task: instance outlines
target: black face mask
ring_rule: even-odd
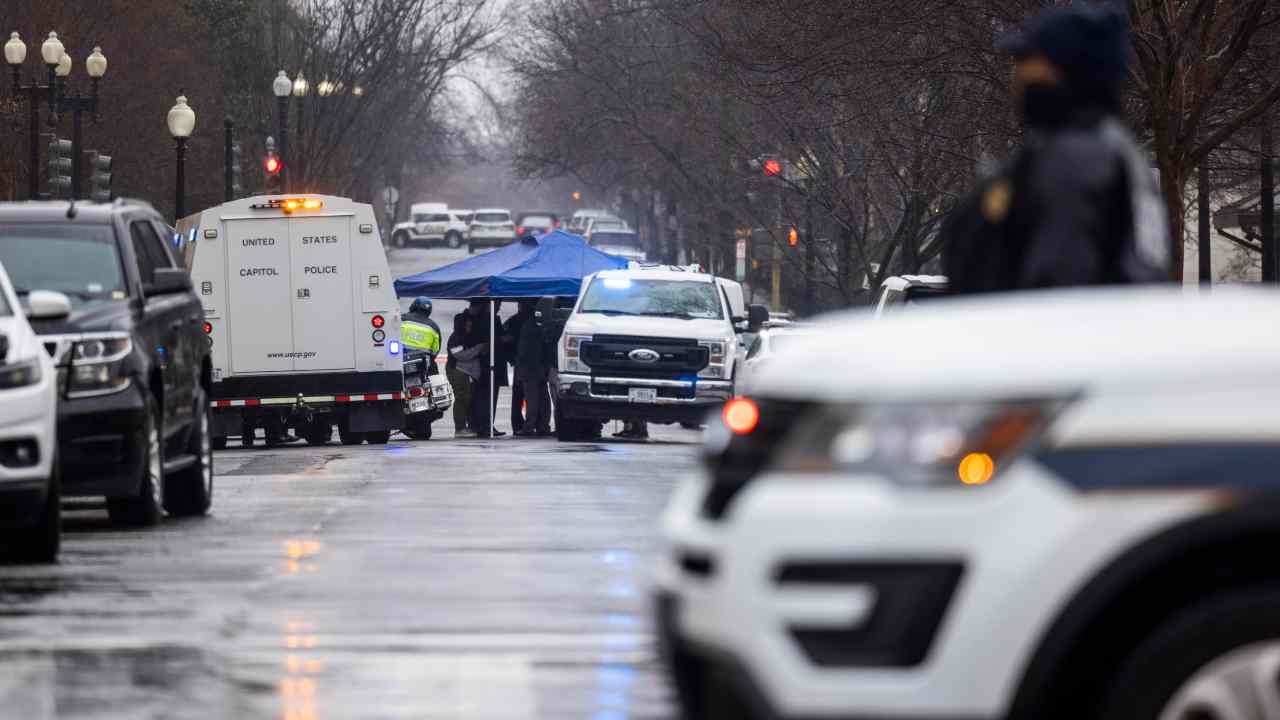
[[[1037,84],[1027,85],[1022,94],[1020,112],[1022,118],[1028,127],[1039,129],[1051,129],[1065,125],[1069,122],[1078,105],[1076,99],[1068,89],[1060,85]]]

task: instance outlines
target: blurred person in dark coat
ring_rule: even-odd
[[[995,176],[986,180],[951,212],[941,232],[947,250],[944,261],[951,291],[960,294],[1070,286],[1156,282],[1169,280],[1170,240],[1163,203],[1149,164],[1121,119],[1121,92],[1130,53],[1128,19],[1122,12],[1107,6],[1076,6],[1048,8],[996,42],[999,49],[1014,58],[1013,96],[1026,131],[1024,144]]]

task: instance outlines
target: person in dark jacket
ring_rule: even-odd
[[[1116,9],[1074,6],[1046,9],[996,44],[1014,59],[1014,96],[1026,130],[1025,143],[996,176],[986,180],[951,212],[941,232],[947,250],[944,261],[951,291],[960,294],[1071,286],[1155,282],[1169,280],[1170,241],[1164,206],[1148,164],[1121,119],[1121,87],[1126,75],[1129,54],[1127,18]]]
[[[467,363],[472,356],[464,354],[468,346],[471,319],[469,314],[465,311],[455,315],[452,332],[446,342],[446,347],[448,354],[446,362],[446,375],[454,392],[454,402],[452,409],[456,437],[475,437],[474,433],[470,427],[469,418],[474,379],[459,366],[459,356],[468,358]],[[478,375],[479,362],[474,363],[475,371]]]
[[[503,323],[501,334],[505,338],[511,338],[507,348],[507,359],[515,371],[511,387],[511,410],[510,414],[513,433],[518,434],[523,428],[525,420],[523,405],[526,399],[525,389],[521,382],[517,363],[519,338],[521,337],[521,329],[532,315],[533,305],[532,301],[519,301],[517,313]]]
[[[547,315],[549,311],[541,303],[528,314],[521,325],[517,348],[515,370],[516,385],[524,388],[523,396],[527,402],[527,411],[523,428],[514,434],[521,437],[546,436],[550,434],[551,402],[548,386],[548,375],[550,368]]]
[[[493,312],[489,312],[490,300],[472,300],[468,312],[472,319],[472,329],[469,339],[468,347],[486,346],[485,353],[480,356],[481,362],[480,374],[473,386],[470,421],[471,427],[480,437],[499,437],[507,434],[497,429],[494,422],[501,388],[509,384],[507,369],[507,349],[515,340],[504,335],[500,331],[498,312],[501,306],[500,301],[492,301]],[[491,327],[498,331],[495,337],[496,344],[491,353],[489,347]],[[493,403],[489,406],[491,387]]]

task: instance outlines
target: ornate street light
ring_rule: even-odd
[[[33,200],[39,197],[39,166],[40,162],[39,145],[39,103],[42,98],[48,101],[50,126],[57,126],[61,98],[60,87],[71,72],[73,64],[56,32],[51,31],[40,47],[40,58],[46,66],[47,83],[41,84],[37,78],[26,84],[22,83],[21,66],[26,62],[28,47],[17,32],[12,32],[4,45],[4,60],[10,67],[12,82],[12,93],[14,97],[25,96],[28,102],[29,132],[28,197]],[[75,142],[75,160],[80,156],[78,142]],[[101,71],[105,73],[105,57]],[[73,188],[77,184],[73,177]]]
[[[185,214],[185,164],[186,144],[194,129],[196,121],[195,111],[189,106],[186,96],[180,94],[176,99],[176,103],[169,111],[166,119],[169,132],[175,141],[176,149],[176,172],[175,225]]]
[[[288,106],[290,95],[297,92],[300,82],[305,90],[306,81],[300,72],[296,80],[291,81],[284,70],[280,70],[272,85],[272,90],[277,99],[279,130],[279,157],[283,165],[280,170],[280,187],[283,192],[288,192],[289,188],[288,183],[289,171],[287,150],[288,146]]]

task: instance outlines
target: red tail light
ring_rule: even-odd
[[[371,323],[374,328],[379,329],[383,328],[385,324],[385,318],[380,315],[374,315],[371,319]]]
[[[211,334],[213,330],[212,324],[208,322],[203,322],[203,330],[206,335]]]
[[[522,226],[516,228],[516,233],[519,235],[523,236],[525,233],[525,228]]]

